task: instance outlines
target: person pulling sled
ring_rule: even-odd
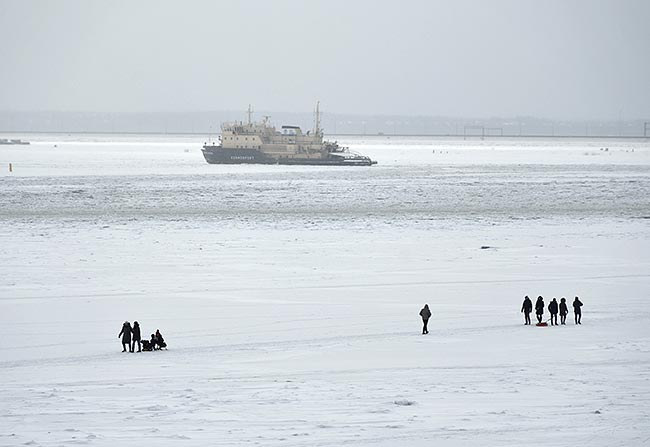
[[[542,324],[543,315],[544,311],[544,301],[542,296],[538,296],[535,306],[537,321],[538,319],[538,325]]]

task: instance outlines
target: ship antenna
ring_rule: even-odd
[[[319,109],[320,101],[317,101],[315,112],[315,127],[314,132],[316,135],[320,134],[321,129],[320,128],[320,111]]]
[[[251,118],[253,112],[254,112],[251,106],[251,104],[249,104],[247,112],[248,118],[248,124],[250,125],[252,123]]]

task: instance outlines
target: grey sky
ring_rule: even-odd
[[[349,113],[412,114],[479,117],[529,115],[549,118],[586,119],[650,118],[650,0],[588,1],[360,1],[119,1],[0,1],[0,110],[156,111],[242,110],[250,101],[258,110],[309,111],[318,98],[328,111]]]

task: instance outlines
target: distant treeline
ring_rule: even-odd
[[[561,121],[530,117],[470,119],[424,116],[352,115],[324,112],[322,116],[322,126],[326,134],[389,135],[509,136],[528,135],[551,136],[622,136],[633,137],[650,136],[650,120],[614,121]],[[118,113],[68,112],[0,112],[0,132],[11,133],[23,132],[104,133],[181,133],[205,135],[220,133],[220,123],[227,121],[246,121],[246,115],[243,111]],[[298,125],[307,130],[313,128],[314,118],[312,113],[262,112],[255,113],[253,120],[261,120],[262,116],[269,115],[272,123],[278,127],[284,124]]]

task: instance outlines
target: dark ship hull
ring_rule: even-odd
[[[223,148],[222,146],[210,145],[205,145],[202,150],[205,160],[210,164],[269,164],[292,165],[342,166],[370,166],[377,163],[366,156],[343,152],[329,152],[326,157],[321,158],[277,157],[272,157],[256,149],[234,148]]]

